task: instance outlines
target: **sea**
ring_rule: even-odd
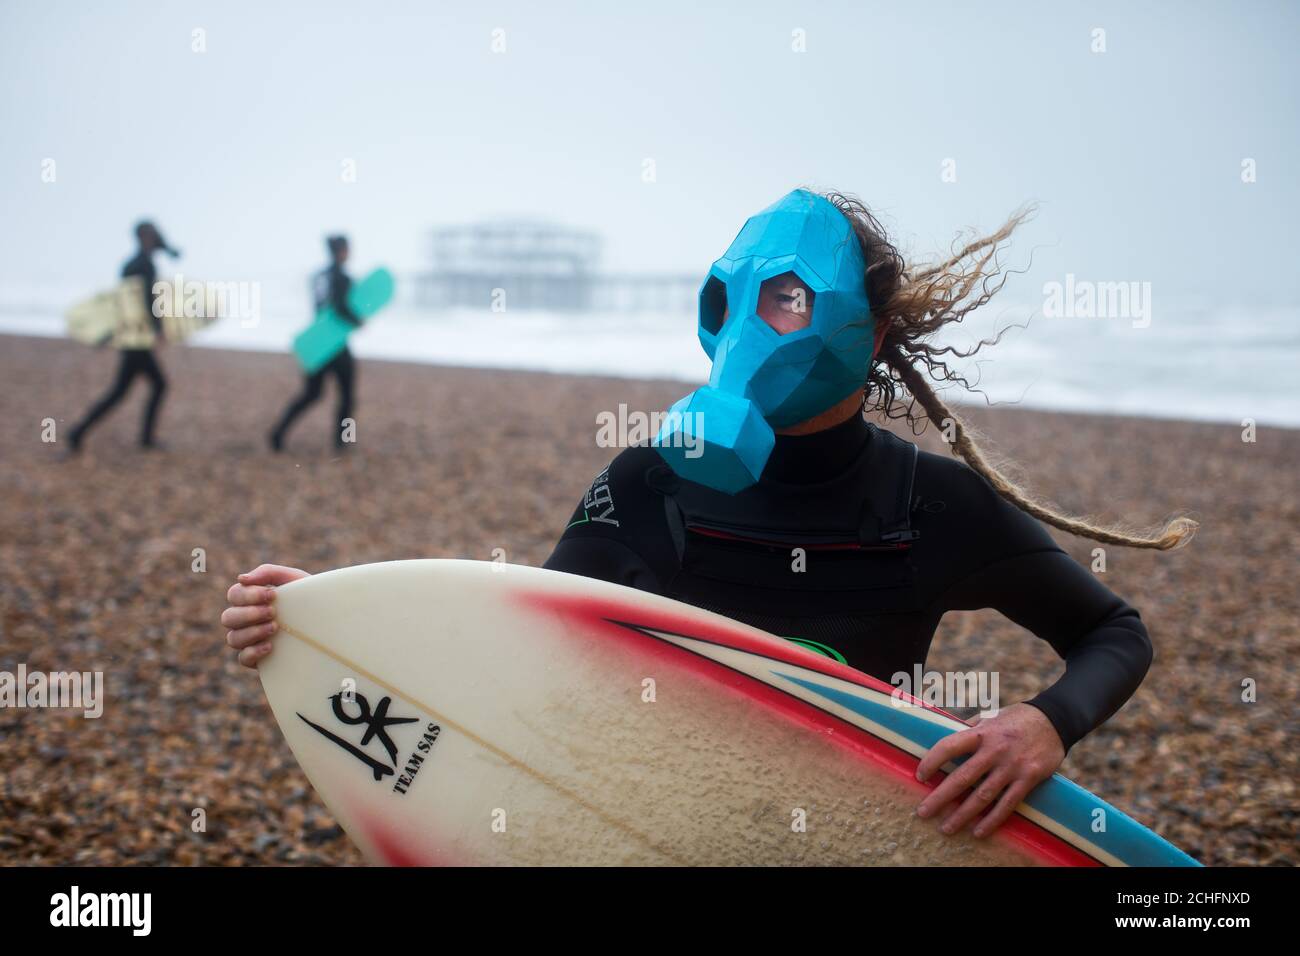
[[[952,360],[978,391],[970,395],[952,385],[942,393],[947,400],[1056,410],[1219,422],[1300,426],[1300,306],[1226,306],[1204,302],[1156,303],[1142,319],[1057,316],[1041,303],[993,302],[950,329],[936,343],[964,351],[1002,331],[1001,340],[968,359]],[[675,312],[559,312],[477,309],[428,310],[401,294],[351,339],[358,358],[461,366],[677,380],[694,385],[706,381],[710,365],[695,336],[695,318],[688,305]],[[227,318],[193,336],[189,344],[199,347],[287,353],[293,338],[310,320],[310,301],[305,278],[256,282],[256,313]],[[68,283],[0,282],[0,333],[63,337],[65,308],[97,291]]]

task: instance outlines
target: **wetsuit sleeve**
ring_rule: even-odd
[[[1042,552],[1001,560],[972,575],[948,592],[947,603],[954,608],[992,607],[1017,624],[1046,640],[1065,661],[1065,673],[1050,687],[1027,702],[1046,714],[1067,750],[1110,717],[1136,692],[1154,657],[1151,642],[1137,611],[1096,580],[1086,569],[1062,552]]]
[[[1057,731],[1067,752],[1075,743],[1110,717],[1136,692],[1153,659],[1152,643],[1137,611],[1102,584],[1094,575],[1061,550],[1040,523],[995,493],[979,476],[969,471],[961,511],[979,518],[965,534],[985,543],[972,567],[946,588],[941,599],[942,611],[992,608],[1049,643],[1065,663],[1065,672],[1056,683],[1028,702],[1043,712]]]
[[[355,327],[359,327],[363,324],[363,320],[353,312],[348,303],[348,297],[351,287],[351,280],[341,270],[337,270],[332,273],[330,278],[329,303],[340,316]]]
[[[551,555],[544,564],[545,568],[599,579],[663,595],[669,577],[672,558],[667,550],[668,534],[662,498],[644,483],[646,466],[658,461],[658,456],[650,449],[632,448],[622,453],[595,478],[579,503]]]

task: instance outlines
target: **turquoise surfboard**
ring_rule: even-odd
[[[343,351],[354,326],[339,315],[332,307],[327,305],[318,311],[314,323],[296,337],[293,344],[294,352],[304,370],[309,374],[317,372]],[[386,269],[378,268],[353,285],[348,295],[348,305],[357,316],[366,319],[384,307],[392,298],[395,285],[392,274]]]

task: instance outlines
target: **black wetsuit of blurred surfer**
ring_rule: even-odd
[[[862,418],[863,386],[890,325],[876,322],[864,290],[865,254],[839,209],[822,198],[798,189],[749,221],[723,257],[714,263],[700,297],[699,336],[714,364],[709,383],[676,403],[654,446],[629,447],[596,477],[544,566],[664,595],[791,639],[892,684],[900,671],[910,679],[923,667],[941,616],[950,611],[992,608],[1049,643],[1066,662],[1065,675],[1027,703],[1047,717],[1066,750],[1109,717],[1136,691],[1152,660],[1152,644],[1138,613],[1065,553],[1036,519],[996,492],[990,482],[964,462],[927,453]]]
[[[337,410],[334,419],[334,441],[337,448],[345,448],[342,423],[353,416],[355,377],[355,361],[346,344],[342,351],[326,365],[305,378],[303,390],[289,405],[267,440],[274,451],[281,451],[288,432],[293,423],[305,410],[321,398],[326,375],[334,375],[339,391]],[[327,247],[331,256],[331,264],[315,276],[315,310],[319,310],[328,304],[346,321],[356,327],[362,326],[362,319],[355,314],[347,303],[352,282],[342,268],[350,252],[347,239],[341,235],[327,238]]]
[[[154,433],[157,415],[167,388],[167,382],[150,345],[121,348],[117,377],[112,387],[88,412],[74,428],[70,437],[73,451],[77,451],[89,430],[125,397],[134,379],[142,375],[149,381],[151,389],[144,415],[140,443],[143,448],[155,448]],[[158,229],[152,222],[144,221],[137,225],[135,230],[139,245],[138,253],[124,265],[121,274],[124,279],[135,276],[141,278],[145,309],[156,339],[162,339],[161,321],[154,308],[156,272],[152,254],[160,250],[175,258],[180,254],[167,245]]]

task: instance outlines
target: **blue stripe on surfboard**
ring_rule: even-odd
[[[1059,775],[1054,775],[1038,785],[1022,802],[1076,835],[1087,844],[1091,844],[1131,866],[1201,866],[1196,860],[1135,820],[1083,788]],[[927,749],[956,730],[916,716],[907,709],[864,699],[851,693],[773,670],[774,675],[820,695]],[[1099,808],[1104,810],[1107,830],[1093,833],[1091,827],[1094,811]],[[965,756],[953,762],[964,762]]]

